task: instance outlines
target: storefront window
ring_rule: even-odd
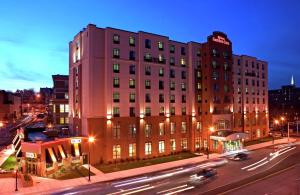
[[[114,145],[113,148],[113,159],[120,159],[121,157],[121,149],[120,145]]]

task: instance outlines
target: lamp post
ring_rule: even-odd
[[[214,132],[214,127],[212,126],[210,127],[209,128],[209,129],[207,133],[207,159],[209,159],[209,138],[210,132]]]
[[[15,172],[16,173],[15,176],[15,191],[18,191],[18,187],[17,180],[18,169],[16,169]]]
[[[88,147],[88,162],[89,166],[88,171],[88,181],[90,182],[91,181],[90,176],[91,178],[90,164],[90,143],[92,143],[96,140],[95,139],[94,137],[89,137],[88,140],[88,144],[89,142]]]

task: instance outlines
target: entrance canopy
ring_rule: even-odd
[[[248,135],[248,134],[241,132],[226,130],[221,130],[219,131],[218,131],[214,133],[210,136],[210,139],[220,141],[234,141],[238,140],[247,139]]]

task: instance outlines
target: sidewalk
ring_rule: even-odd
[[[164,163],[143,167],[127,170],[110,173],[105,174],[95,168],[91,166],[91,171],[97,175],[91,176],[91,182],[89,182],[87,177],[83,178],[79,178],[67,180],[58,180],[38,177],[34,177],[34,186],[25,188],[20,187],[18,192],[10,191],[12,190],[15,182],[6,182],[11,179],[5,179],[5,184],[0,186],[0,195],[9,194],[44,194],[62,190],[62,189],[66,190],[73,187],[86,184],[107,181],[135,176],[137,175],[150,173],[156,171],[160,171],[172,168],[174,168],[189,164],[200,163],[207,160],[207,155],[187,159],[170,162]],[[272,145],[272,140],[271,142],[267,142],[249,146],[244,148],[250,150],[254,150]],[[283,139],[279,140],[275,140],[275,144],[280,144],[287,143],[287,139]],[[210,157],[212,159],[221,156],[221,154],[211,154]],[[297,139],[290,138],[290,143]],[[2,178],[0,183],[2,184]]]

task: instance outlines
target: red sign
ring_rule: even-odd
[[[226,40],[224,37],[218,36],[217,37],[213,37],[213,41],[227,45],[229,45],[231,44],[227,41]]]

